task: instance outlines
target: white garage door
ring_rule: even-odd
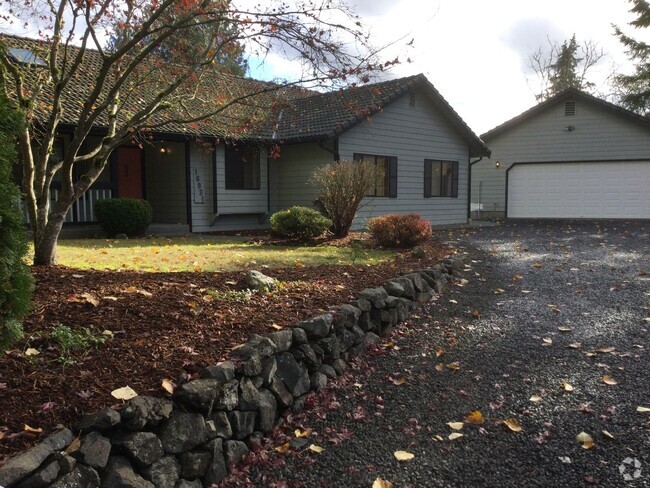
[[[644,162],[518,164],[508,172],[508,218],[650,218],[650,161]]]

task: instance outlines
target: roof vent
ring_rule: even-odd
[[[16,62],[21,64],[33,66],[46,67],[47,65],[44,61],[35,54],[27,49],[15,48],[10,48],[9,53],[10,57]]]
[[[416,105],[416,97],[415,92],[411,91],[409,91],[409,106],[411,107],[415,107]]]
[[[575,116],[576,114],[576,102],[574,101],[566,101],[565,104],[565,116]]]

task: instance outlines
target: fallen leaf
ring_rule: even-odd
[[[558,327],[558,329],[559,331],[564,333],[571,332],[572,330],[571,328],[567,327]]]
[[[637,412],[642,413],[648,413],[650,412],[650,408],[641,406],[638,406],[636,410]]]
[[[372,488],[393,488],[393,484],[390,482],[379,477],[378,476],[373,483]]]
[[[271,327],[277,330],[282,330],[283,328],[283,327],[275,323],[273,323],[272,322]]]
[[[172,380],[167,379],[163,379],[162,383],[161,384],[162,388],[170,394],[173,394],[174,392],[175,385]]]
[[[95,307],[97,307],[100,303],[98,299],[91,294],[87,293],[85,293],[80,296],[88,303],[89,303]]]
[[[485,419],[480,411],[473,411],[465,418],[465,422],[470,423],[476,425],[481,425],[485,423]]]
[[[529,400],[533,402],[540,402],[542,401],[542,397],[538,395],[532,395]]]
[[[42,433],[44,429],[40,428],[33,428],[26,424],[24,424],[23,430],[27,433],[37,434],[38,433]]]
[[[602,353],[610,353],[614,351],[616,349],[613,347],[600,347],[595,350],[595,352]]]
[[[437,358],[441,356],[444,352],[445,351],[441,348],[438,348],[436,351],[436,356]]]
[[[460,368],[460,363],[457,361],[447,364],[446,363],[446,367],[451,370],[459,370]]]
[[[479,311],[472,311],[471,316],[472,314],[472,317],[476,319],[480,318],[481,315]]]
[[[521,425],[517,420],[513,419],[507,419],[503,421],[503,424],[509,429],[514,432],[518,432],[522,431],[522,429]]]
[[[415,457],[412,453],[405,451],[395,451],[394,454],[395,458],[399,461],[407,461],[411,460]]]
[[[152,293],[145,290],[138,289],[136,293],[146,297],[152,297],[153,295]]]
[[[444,363],[440,362],[435,367],[436,371],[440,372],[444,371]]]
[[[27,356],[35,356],[40,354],[40,351],[34,348],[28,348],[25,352],[24,354]]]
[[[559,460],[563,463],[567,464],[571,464],[571,458],[567,456],[559,456]]]
[[[609,439],[613,439],[615,438],[611,433],[606,430],[602,430],[602,434],[607,438]]]
[[[545,344],[551,345],[553,342],[551,338],[544,338],[542,339]]]
[[[275,450],[276,452],[283,453],[287,452],[290,448],[290,443],[288,442],[286,443],[276,447]]]
[[[539,262],[534,262],[532,265],[532,267],[537,268],[538,268],[538,269],[543,267],[543,265]]]
[[[617,385],[618,383],[612,376],[608,375],[604,375],[602,379],[603,382],[608,385]]]
[[[81,444],[81,439],[78,435],[65,450],[66,454],[71,454],[75,452],[80,448]]]
[[[576,436],[576,441],[582,444],[582,448],[585,449],[589,449],[595,446],[593,439],[589,434],[585,432],[582,432]]]
[[[305,438],[309,436],[312,432],[312,430],[311,429],[307,429],[303,431],[299,430],[301,429],[296,429],[294,432],[295,437],[298,438]]]
[[[447,424],[451,429],[456,430],[460,430],[463,428],[464,424],[463,422],[448,422]]]
[[[118,301],[118,298],[114,296],[103,296],[102,298],[106,300],[114,301]]]
[[[391,380],[393,384],[398,386],[406,383],[406,379],[404,377],[400,377]]]
[[[321,447],[314,444],[312,444],[307,448],[310,450],[317,453],[321,453],[324,452],[325,449]]]
[[[504,293],[506,291],[503,289],[499,288],[494,291],[495,296],[496,295],[500,295]]]
[[[455,440],[464,437],[464,434],[458,433],[459,432],[455,432],[450,434],[449,433],[448,439],[451,440]]]
[[[581,348],[582,344],[580,343],[572,343],[568,345],[567,348],[573,349],[577,349]]]
[[[449,303],[455,304],[459,303],[455,300],[451,299],[450,301],[449,299]]]
[[[572,392],[574,391],[574,387],[567,382],[568,381],[563,381],[563,386],[564,390],[568,392]]]
[[[126,387],[119,388],[112,391],[111,394],[115,399],[127,401],[139,395],[129,386],[124,386]]]

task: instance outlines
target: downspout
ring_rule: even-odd
[[[482,156],[477,159],[478,160],[471,161],[470,162],[468,157],[469,164],[468,187],[468,195],[467,218],[471,220],[471,187],[472,171],[472,167],[473,165],[482,161],[483,157]]]
[[[333,160],[336,161],[340,160],[339,147],[339,142],[338,137],[337,137],[333,139],[333,149],[331,149],[325,146],[322,141],[319,141],[318,144],[319,147],[327,152],[331,153],[333,156]]]

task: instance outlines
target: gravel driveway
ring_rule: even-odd
[[[420,309],[407,326],[400,327],[371,357],[367,357],[319,399],[311,410],[289,419],[286,435],[293,438],[298,428],[309,443],[326,449],[319,454],[306,448],[272,453],[269,461],[252,463],[248,475],[255,486],[370,486],[379,477],[397,486],[491,486],[562,486],[650,486],[650,413],[636,411],[639,406],[650,408],[650,283],[650,223],[550,223],[507,223],[499,226],[448,232],[444,237],[471,261],[461,280],[428,306]],[[483,425],[464,424],[462,430],[452,430],[447,422],[462,422],[473,410],[482,413]],[[414,454],[413,460],[398,463],[393,453],[400,450]],[[592,437],[594,446],[580,444],[575,437],[583,431]],[[502,421],[513,418],[521,425],[521,432],[513,432]],[[464,435],[450,441],[452,432]],[[280,437],[273,446],[287,440]]]

